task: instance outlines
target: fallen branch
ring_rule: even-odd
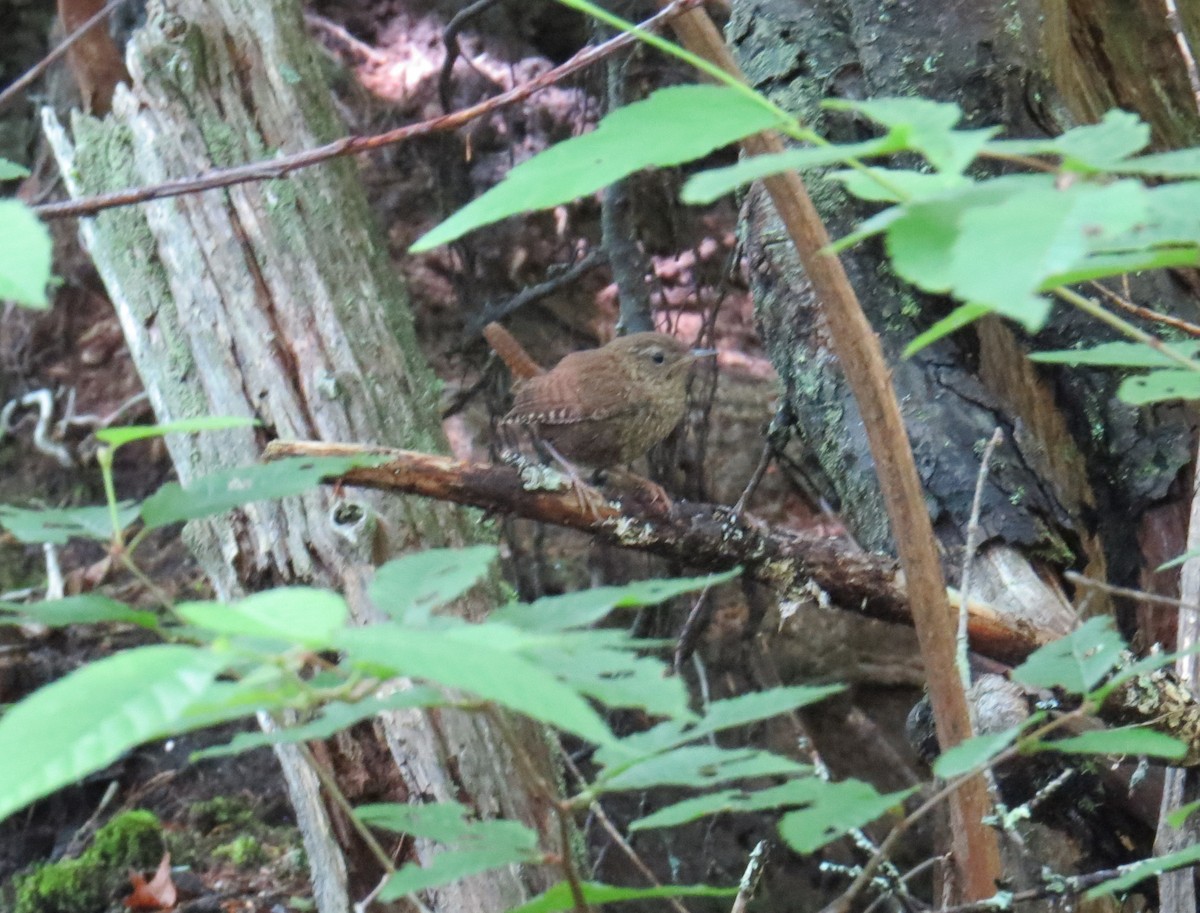
[[[365,455],[385,455],[389,461],[377,467],[356,469],[325,481],[434,498],[583,531],[604,542],[668,557],[702,570],[723,570],[740,564],[750,578],[772,587],[784,601],[816,599],[878,619],[912,625],[913,619],[902,579],[893,558],[863,552],[843,538],[768,529],[750,518],[736,518],[730,507],[680,502],[669,508],[632,496],[602,503],[595,511],[585,508],[562,476],[547,467],[471,463],[444,456],[352,444],[274,441],[267,447],[265,458]],[[973,650],[1002,662],[1017,663],[1054,636],[1001,614],[987,605],[970,603],[967,626]]]

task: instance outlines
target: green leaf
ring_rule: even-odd
[[[997,154],[1010,156],[1055,155],[1062,157],[1065,169],[1079,171],[1116,171],[1124,173],[1164,173],[1140,169],[1138,164],[1159,156],[1145,156],[1131,161],[1127,158],[1146,147],[1150,140],[1149,127],[1133,114],[1118,110],[1112,110],[1106,113],[1101,123],[1076,127],[1054,139],[991,141],[986,147],[987,151]]]
[[[1031,353],[1029,357],[1035,362],[1057,364],[1137,368],[1174,367],[1177,363],[1151,346],[1141,343],[1120,341],[1105,343],[1089,348],[1047,351]],[[1200,354],[1200,341],[1191,341],[1164,344],[1164,347],[1186,358],[1193,358]]]
[[[943,779],[950,779],[986,764],[1016,741],[1022,730],[1022,726],[1015,726],[1004,731],[974,736],[961,742],[944,752],[938,757],[933,766],[935,774]]]
[[[778,687],[711,702],[699,722],[687,731],[687,738],[691,740],[730,728],[760,721],[816,703],[845,690],[844,684],[823,686],[794,686]]]
[[[1193,558],[1200,557],[1200,549],[1188,551],[1160,565],[1155,571],[1164,571],[1180,565]]]
[[[903,351],[903,358],[909,358],[928,346],[987,315],[991,310],[986,306],[974,304],[963,304],[912,340]]]
[[[190,623],[211,632],[231,636],[278,639],[319,649],[328,649],[336,633],[344,627],[349,614],[345,601],[340,595],[329,591],[302,587],[279,587],[251,595],[234,603],[206,602],[184,602],[175,607],[177,614]]]
[[[913,790],[881,795],[870,784],[856,780],[845,780],[834,783],[818,782],[826,788],[819,789],[815,783],[809,785],[810,798],[808,807],[785,814],[779,824],[780,834],[793,850],[800,853],[811,853],[850,830],[863,826],[898,806]]]
[[[459,628],[431,631],[383,625],[341,631],[336,644],[346,651],[351,662],[389,670],[390,674],[410,676],[469,692],[599,744],[611,741],[613,737],[602,720],[583,697],[538,665],[508,649],[500,642],[503,625],[462,625],[463,629],[478,628],[494,635],[492,646],[464,634]]]
[[[1134,175],[1151,175],[1172,178],[1200,178],[1200,149],[1193,147],[1146,155],[1114,164],[1108,169],[1118,173]]]
[[[20,165],[0,157],[0,181],[20,180],[27,177],[31,174],[28,169]]]
[[[508,820],[467,821],[468,808],[454,802],[409,805],[393,803],[361,806],[355,812],[366,824],[448,844],[447,848],[439,851],[424,868],[410,863],[392,875],[379,895],[382,900],[390,900],[455,881],[467,876],[501,866],[517,863],[536,863],[542,859],[537,846],[537,835],[519,822]]]
[[[1061,688],[1073,694],[1085,694],[1091,691],[1104,677],[1118,665],[1126,645],[1113,627],[1112,619],[1105,617],[1094,617],[1086,621],[1080,628],[1068,635],[1040,648],[1012,673],[1013,680],[1034,688]]]
[[[676,596],[721,584],[737,577],[741,572],[740,567],[726,572],[690,578],[656,579],[635,582],[621,586],[598,587],[539,599],[529,604],[516,603],[505,606],[493,613],[492,618],[526,630],[545,631],[559,631],[591,625],[617,608],[636,608],[658,604]]]
[[[130,442],[175,433],[193,433],[259,425],[259,420],[248,417],[203,416],[194,418],[153,425],[141,425],[105,428],[95,431],[95,437],[102,442],[114,448]]]
[[[108,765],[127,750],[147,740],[167,734],[199,693],[203,692],[226,662],[207,650],[178,645],[156,645],[128,650],[83,666],[10,707],[0,719],[0,784],[0,820],[31,802]]]
[[[594,192],[634,172],[650,166],[671,166],[698,158],[749,135],[777,125],[778,116],[734,89],[709,85],[685,85],[658,90],[644,100],[618,109],[604,117],[593,131],[558,144],[514,168],[502,182],[418,239],[409,249],[414,254],[455,240],[468,232],[518,213],[552,207]]]
[[[621,887],[592,882],[582,882],[579,886],[586,902],[596,906],[624,901],[678,897],[732,897],[738,893],[738,886],[725,888],[705,885],[668,885],[656,887],[635,888]],[[575,909],[576,903],[569,885],[564,882],[555,885],[542,894],[521,906],[511,909],[508,913],[553,913]]]
[[[51,277],[51,238],[46,228],[25,204],[15,200],[0,200],[0,238],[5,239],[0,246],[0,300],[10,300],[27,307],[43,309],[48,306],[46,289]]]
[[[681,193],[682,202],[692,204],[707,204],[745,184],[785,171],[805,169],[887,154],[901,149],[902,145],[889,136],[853,144],[819,146],[748,157],[731,166],[700,172],[686,182]]]
[[[111,514],[107,506],[91,506],[74,508],[37,510],[19,508],[8,505],[0,505],[0,524],[21,542],[65,544],[72,538],[82,538],[105,542],[113,537]],[[139,510],[139,505],[122,501],[118,506],[118,520],[123,528],[133,521]]]
[[[753,777],[800,773],[805,767],[790,759],[755,749],[726,749],[710,745],[682,747],[641,760],[612,771],[607,768],[600,773],[592,788],[598,792],[636,790],[668,785],[702,788],[718,783]]]
[[[226,744],[209,747],[193,753],[189,760],[194,761],[238,754],[258,747],[303,741],[323,740],[364,720],[390,710],[445,706],[450,702],[444,692],[425,686],[416,686],[381,697],[366,698],[352,703],[333,701],[322,707],[320,715],[312,721],[268,732],[243,732],[236,735]]]
[[[1055,740],[1039,742],[1038,747],[1043,750],[1050,750],[1071,754],[1087,754],[1148,756],[1175,759],[1183,757],[1187,752],[1187,747],[1183,742],[1159,732],[1141,727],[1127,727],[1113,730],[1097,730]]]
[[[1156,269],[1192,266],[1200,264],[1200,251],[1193,247],[1159,248],[1119,253],[1092,253],[1074,266],[1061,272],[1046,276],[1038,289],[1048,291],[1059,287],[1109,277]]]
[[[143,502],[140,511],[148,530],[174,523],[215,515],[251,502],[297,495],[312,490],[324,479],[341,475],[354,468],[379,464],[387,458],[374,454],[349,457],[298,457],[218,472],[199,479],[186,489],[177,483],[167,483]]]
[[[1165,369],[1134,377],[1127,378],[1118,386],[1117,396],[1121,400],[1132,405],[1143,405],[1151,403],[1177,399],[1193,399],[1200,398],[1200,371],[1193,371],[1185,369]]]
[[[1145,880],[1165,872],[1193,865],[1200,861],[1200,842],[1173,853],[1145,860],[1129,867],[1123,874],[1090,889],[1082,896],[1087,900],[1110,894],[1116,894],[1124,892]]]
[[[689,719],[688,693],[680,677],[665,675],[664,665],[659,659],[643,654],[645,643],[629,636],[624,630],[606,630],[572,632],[543,638],[522,648],[521,652],[579,692],[601,702],[611,708],[637,708],[656,716]]]
[[[930,173],[899,169],[887,169],[880,167],[869,167],[864,170],[844,170],[830,173],[827,177],[842,184],[848,193],[864,201],[895,203],[913,203],[940,197],[949,192],[968,189],[973,186],[973,182],[961,175],[941,172]]]
[[[482,545],[464,548],[429,549],[408,554],[386,563],[379,568],[369,588],[369,596],[376,606],[398,621],[415,623],[427,618],[434,608],[446,604],[468,591],[485,576],[498,554],[496,546]]]
[[[25,619],[52,627],[109,622],[131,623],[143,627],[153,629],[158,627],[158,618],[154,612],[135,610],[115,600],[95,593],[27,604],[0,602],[0,612],[10,612],[20,617],[9,619],[0,616],[0,624],[14,623]]]
[[[862,101],[830,100],[823,102],[824,107],[835,110],[855,111],[888,128],[893,136],[904,143],[905,148],[921,153],[937,171],[954,174],[961,173],[1000,128],[980,130],[957,131],[952,128],[961,120],[962,110],[956,104],[917,98],[881,98]]]
[[[997,205],[973,209],[962,215],[959,234],[953,244],[948,273],[952,293],[961,300],[988,306],[1033,331],[1040,329],[1049,312],[1049,301],[1036,294],[1048,278],[1077,267],[1086,256],[1091,245],[1127,230],[1146,216],[1146,191],[1138,182],[1124,181],[1103,186],[1077,185],[1064,192],[1034,188],[1016,194]]]

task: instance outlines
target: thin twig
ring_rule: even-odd
[[[1191,612],[1200,612],[1200,605],[1172,597],[1119,586],[1102,581],[1087,577],[1075,571],[1066,571],[1063,578],[1077,585],[1097,589],[1110,594],[1135,599],[1149,603],[1161,605]]]
[[[1194,337],[1200,337],[1200,326],[1184,320],[1166,315],[1136,304],[1097,281],[1091,281],[1090,286],[1097,291],[1111,303],[1127,312],[1146,320],[1162,324]]]
[[[70,48],[86,34],[106,19],[118,8],[124,4],[127,0],[110,0],[107,4],[74,31],[35,65],[0,93],[0,111],[4,108],[8,103],[43,74],[51,66],[67,53]]]
[[[438,91],[443,110],[449,114],[451,106],[451,83],[454,64],[460,55],[466,59],[458,42],[458,34],[470,19],[496,4],[499,0],[478,0],[453,16],[443,31],[444,59],[438,81]]]
[[[304,743],[296,743],[296,747],[321,782],[329,798],[347,817],[350,823],[383,870],[389,875],[394,874],[396,870],[394,862],[370,830],[357,815],[353,807],[342,791],[333,774],[317,760],[309,746]],[[286,724],[275,718],[276,724],[282,727]]]
[[[253,182],[284,178],[293,172],[345,156],[360,154],[420,137],[453,130],[504,107],[517,103],[616,52],[636,40],[632,35],[622,34],[600,45],[583,49],[566,62],[509,91],[457,112],[373,135],[345,137],[327,144],[293,154],[224,169],[214,169],[197,176],[34,207],[34,212],[44,219],[91,215],[107,209]],[[703,0],[675,0],[643,24],[644,28],[656,27],[702,4]]]
[[[957,660],[964,689],[970,687],[968,620],[968,611],[972,566],[978,543],[980,518],[983,492],[993,455],[1004,436],[1002,430],[997,426],[984,449],[980,462],[966,536],[961,575],[960,593],[961,601],[958,614],[957,645]]]
[[[617,846],[650,884],[656,887],[661,887],[662,883],[637,852],[621,833],[598,800],[593,800],[589,806],[589,810]],[[576,780],[579,788],[585,788],[588,784],[582,773],[559,739],[557,745],[561,757],[568,770]],[[678,898],[671,897],[666,899],[669,905],[678,913],[690,913]]]
[[[731,909],[731,913],[745,913],[746,908],[756,891],[762,876],[769,853],[770,845],[767,840],[760,840],[750,854],[747,865],[739,885],[739,889]]]
[[[481,313],[472,318],[467,325],[465,334],[468,339],[474,339],[486,324],[497,321],[525,306],[543,298],[574,282],[587,272],[608,262],[607,254],[602,248],[594,248],[574,263],[565,266],[553,267],[548,271],[548,278],[539,283],[527,287],[501,302],[485,305]]]

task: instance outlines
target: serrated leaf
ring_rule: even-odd
[[[372,628],[344,630],[336,639],[336,645],[345,650],[352,662],[386,670],[395,675],[410,676],[469,692],[599,744],[610,742],[613,738],[606,725],[584,698],[537,664],[501,646],[502,625],[494,625],[486,631],[497,635],[492,639],[496,646],[489,646],[470,636],[459,636],[458,628],[430,631],[375,624]]]
[[[580,882],[579,887],[586,902],[597,905],[626,901],[678,897],[733,897],[739,892],[737,886],[725,888],[705,885],[668,885],[657,887],[635,888],[621,887],[593,882]],[[575,909],[576,901],[568,883],[559,883],[529,902],[508,911],[508,913],[553,913]]]
[[[558,144],[514,168],[502,182],[418,239],[409,249],[414,254],[455,240],[468,232],[518,213],[548,208],[594,192],[634,172],[652,166],[671,166],[698,158],[742,138],[777,125],[779,116],[732,88],[709,85],[683,85],[658,90],[644,100],[619,108],[602,119],[593,131]]]
[[[542,643],[522,648],[522,653],[578,691],[612,708],[637,708],[656,716],[690,719],[686,687],[678,676],[667,676],[662,661],[640,653],[645,644],[618,630],[573,632],[545,638]]]
[[[181,645],[159,645],[131,649],[91,663],[40,689],[8,709],[0,719],[0,820],[31,802],[108,765],[130,748],[170,732],[192,701],[208,687],[225,662],[209,651]]]
[[[901,149],[902,145],[889,136],[858,143],[822,146],[789,150],[784,152],[746,157],[734,165],[700,172],[686,182],[680,195],[683,202],[691,204],[707,204],[745,184],[785,171],[801,170],[887,154]]]
[[[1200,398],[1200,371],[1192,371],[1185,369],[1165,369],[1134,377],[1126,378],[1118,388],[1117,395],[1120,400],[1132,405],[1143,405],[1151,403],[1179,399],[1193,399]]]
[[[898,806],[913,790],[881,795],[870,784],[855,780],[846,780],[835,783],[822,783],[827,788],[818,790],[814,785],[810,806],[785,814],[779,823],[779,832],[791,848],[800,854],[811,853],[855,828],[862,827]]]
[[[1056,350],[1030,353],[1030,359],[1040,363],[1136,368],[1171,367],[1178,364],[1166,355],[1143,343],[1117,341],[1079,349]],[[1193,358],[1200,354],[1200,341],[1192,341],[1163,344],[1166,348],[1185,358]]]
[[[152,629],[159,625],[156,613],[131,608],[113,599],[93,593],[28,604],[0,602],[0,612],[10,612],[19,617],[8,619],[0,616],[0,624],[29,620],[52,627],[110,622],[129,623]]]
[[[710,745],[680,747],[633,763],[611,772],[607,769],[601,771],[592,788],[598,792],[634,790],[670,785],[704,788],[718,783],[753,777],[800,773],[804,766],[785,757],[754,749],[726,749]]]
[[[275,499],[302,494],[315,488],[323,479],[338,476],[354,468],[379,464],[387,458],[373,454],[349,457],[298,457],[218,472],[196,480],[185,489],[177,483],[167,483],[141,504],[141,517],[149,530],[173,523],[221,514],[228,510],[256,501]]]
[[[92,506],[57,509],[27,509],[6,505],[0,505],[0,524],[21,542],[65,544],[72,538],[82,538],[105,542],[113,538],[112,515],[107,506]],[[129,502],[120,502],[117,511],[118,521],[124,528],[136,518],[140,506]]]
[[[738,576],[742,572],[739,567],[726,572],[689,578],[657,579],[638,581],[621,586],[598,587],[539,599],[529,604],[512,603],[495,611],[492,618],[526,630],[541,631],[559,631],[591,625],[617,608],[635,608],[659,604],[674,597],[724,583]]]
[[[1187,746],[1179,740],[1159,732],[1142,727],[1128,727],[1119,729],[1090,731],[1074,736],[1039,743],[1038,748],[1072,754],[1128,755],[1159,757],[1170,759],[1182,758],[1187,752]]]
[[[396,620],[414,623],[428,618],[433,609],[449,602],[465,593],[484,578],[499,552],[495,546],[483,545],[463,548],[429,549],[404,555],[379,567],[369,589],[369,595],[374,604]]]
[[[98,440],[115,448],[134,441],[163,436],[174,433],[194,433],[260,425],[259,420],[247,417],[212,416],[203,416],[194,418],[152,425],[143,425],[112,427],[97,430],[94,435]]]
[[[335,633],[345,626],[349,613],[345,600],[338,594],[324,590],[302,587],[279,587],[251,595],[234,603],[206,602],[184,602],[175,607],[177,614],[190,623],[211,632],[231,636],[278,639],[319,649],[328,649]]]
[[[1103,186],[1081,185],[1062,191],[1031,188],[995,205],[967,210],[962,216],[946,272],[952,294],[961,300],[986,306],[1034,331],[1041,328],[1049,312],[1049,301],[1037,294],[1049,278],[1080,266],[1094,243],[1125,231],[1144,218],[1147,206],[1144,188],[1138,182],[1124,181]]]
[[[25,204],[15,200],[0,200],[0,237],[5,241],[0,246],[0,300],[9,300],[30,308],[43,309],[48,306],[46,290],[51,277],[51,240],[48,230]]]
[[[972,737],[963,741],[944,752],[937,758],[933,766],[934,773],[943,779],[950,779],[986,764],[1016,741],[1022,730],[1022,726],[1015,726],[1000,732],[985,734]]]
[[[1013,680],[1034,688],[1061,688],[1073,694],[1087,694],[1119,663],[1126,644],[1114,628],[1112,620],[1106,617],[1095,617],[1087,620],[1078,630],[1040,648],[1012,673]]]

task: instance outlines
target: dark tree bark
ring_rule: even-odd
[[[983,442],[997,426],[1006,432],[984,494],[977,596],[1042,626],[1065,630],[1075,613],[1039,580],[1041,568],[1069,566],[1109,579],[1137,582],[1138,526],[1132,521],[1166,498],[1180,471],[1190,461],[1191,419],[1184,408],[1134,409],[1114,401],[1115,373],[1039,370],[1025,357],[1027,349],[1061,347],[1099,332],[1060,307],[1052,327],[1034,342],[998,320],[986,320],[906,361],[899,354],[912,337],[948,310],[949,303],[919,294],[893,277],[880,244],[864,244],[843,256],[853,282],[894,366],[894,377],[951,577],[956,577]],[[965,110],[964,126],[1003,125],[1010,136],[1045,136],[1096,116],[1114,101],[1137,108],[1163,144],[1200,136],[1185,69],[1160,15],[1135,17],[1120,4],[899,3],[884,5],[839,0],[798,5],[784,0],[748,0],[736,5],[728,31],[751,81],[832,140],[862,138],[863,124],[819,107],[821,99],[910,95],[956,102]],[[762,328],[800,434],[814,452],[855,534],[867,548],[888,550],[891,538],[856,408],[825,343],[819,308],[765,197],[752,191],[746,206],[747,249]],[[1132,279],[1131,298],[1180,316],[1194,317],[1198,308],[1187,277],[1158,273]],[[869,210],[813,174],[812,190],[834,236],[847,233]],[[1154,69],[1139,71],[1124,63],[1133,46],[1158,49]],[[1110,608],[1093,600],[1090,612]]]
[[[347,440],[443,450],[434,378],[415,343],[406,297],[384,254],[352,162],[340,160],[290,178],[111,211],[81,223],[82,236],[104,279],[157,416],[163,421],[208,414],[255,416],[263,427],[167,440],[183,484],[221,468],[254,462],[267,438]],[[175,0],[158,4],[131,46],[132,91],[118,90],[110,118],[73,117],[71,138],[48,116],[47,127],[72,195],[147,184],[315,146],[341,135],[318,59],[294,0]],[[374,613],[362,594],[375,560],[403,550],[478,539],[478,523],[459,509],[422,500],[353,495],[370,519],[352,537],[339,527],[333,499],[320,492],[285,503],[252,504],[223,519],[191,524],[186,533],[221,598],[292,582],[331,586],[346,593],[360,622]],[[363,757],[391,757],[354,772],[386,798],[453,799],[470,803],[482,813],[524,820],[538,828],[550,848],[557,839],[501,732],[481,717],[445,712],[433,720],[421,715],[390,715],[382,721],[380,751],[338,742],[329,749],[335,766]],[[313,867],[316,900],[322,913],[348,910],[347,875],[311,772],[291,750],[280,752]],[[543,873],[502,869],[437,891],[438,910],[486,911],[507,909],[546,884]],[[351,856],[355,901],[379,878]],[[522,748],[544,765],[544,741],[534,736]],[[417,857],[426,862],[434,848],[418,844]]]

